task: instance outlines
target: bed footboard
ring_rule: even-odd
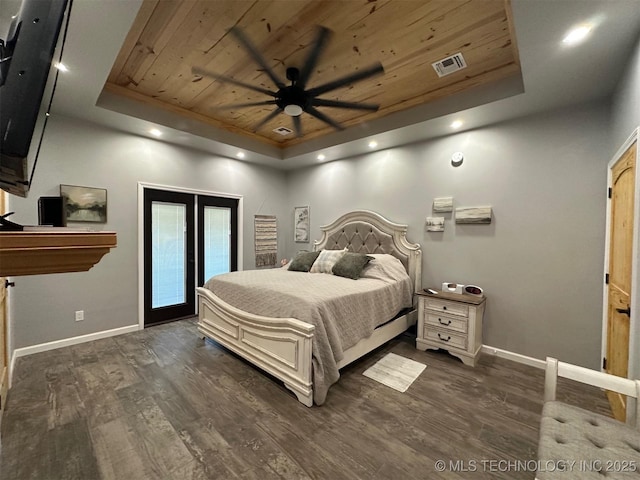
[[[197,288],[199,311],[198,330],[205,336],[219,343],[284,382],[285,386],[295,393],[299,401],[309,407],[313,405],[312,380],[312,337],[315,330],[314,326],[293,318],[274,318],[257,315],[245,312],[225,302],[208,289]]]

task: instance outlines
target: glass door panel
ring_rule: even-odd
[[[197,199],[198,203],[198,284],[202,286],[212,276],[237,270],[238,216],[238,199],[199,195]]]
[[[204,278],[207,279],[215,275],[229,272],[231,268],[230,254],[231,232],[231,209],[223,207],[204,206],[204,266]]]
[[[187,258],[186,241],[186,206],[182,204],[175,204],[153,201],[152,209],[152,308],[155,308],[185,303]]]

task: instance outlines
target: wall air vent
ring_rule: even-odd
[[[433,67],[439,77],[442,77],[450,74],[467,67],[467,65],[461,53],[457,53],[432,64]]]
[[[273,131],[283,136],[289,135],[289,134],[293,133],[293,131],[286,127],[283,126],[273,129]]]

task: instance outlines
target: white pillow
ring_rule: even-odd
[[[310,269],[310,273],[325,273],[332,274],[332,269],[336,262],[343,256],[347,250],[346,248],[342,250],[322,250]]]
[[[368,278],[386,281],[398,281],[409,278],[404,266],[400,260],[392,255],[388,254],[366,254],[374,258],[363,270],[361,274],[361,278]]]

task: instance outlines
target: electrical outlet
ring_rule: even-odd
[[[83,321],[84,319],[84,311],[82,310],[78,311],[75,311],[75,321]]]

